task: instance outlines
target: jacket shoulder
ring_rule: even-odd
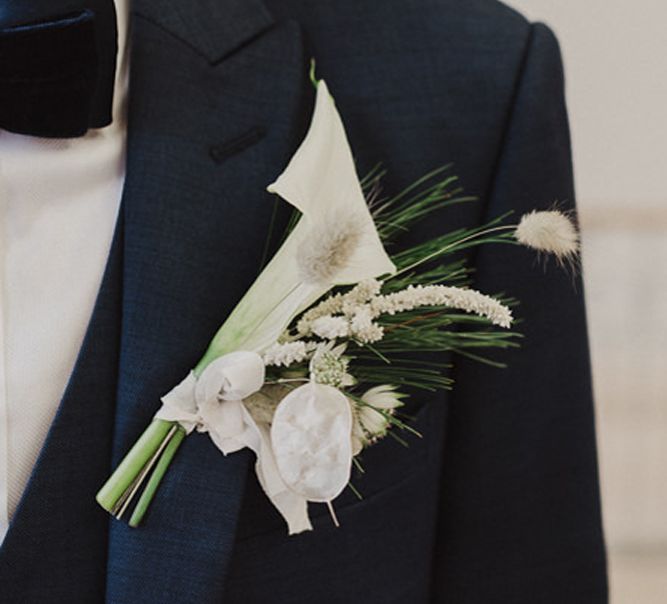
[[[436,96],[452,96],[464,81],[467,92],[478,91],[483,96],[512,86],[530,42],[532,26],[521,14],[495,0],[373,0],[264,0],[278,20],[291,20],[300,24],[307,46],[307,52],[317,60],[319,75],[338,85],[338,95],[366,96],[371,95],[381,98],[413,96],[416,90],[429,91]],[[346,90],[353,85],[357,90]]]
[[[379,158],[403,182],[410,182],[426,167],[437,166],[454,160],[461,180],[472,194],[483,194],[487,189],[528,56],[537,49],[553,54],[553,40],[546,27],[533,25],[520,14],[495,0],[273,0],[264,0],[278,22],[287,20],[299,24],[306,48],[305,58],[316,59],[318,77],[326,79],[344,118],[355,154],[363,165],[376,163]]]
[[[529,34],[530,24],[519,12],[496,0],[381,0],[321,0],[314,2],[307,0],[264,0],[270,10],[278,18],[293,19],[301,23],[309,33],[313,33],[317,36],[326,31],[340,32],[343,40],[369,41],[376,38],[391,37],[395,43],[401,44],[403,35],[417,36],[421,44],[444,42],[452,38],[456,40],[466,38],[469,44],[487,45],[491,43],[524,38]]]

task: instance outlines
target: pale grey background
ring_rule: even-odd
[[[571,119],[577,188],[583,232],[584,266],[591,331],[605,523],[609,548],[613,604],[655,604],[667,602],[667,195],[664,190],[667,177],[667,32],[667,2],[662,0],[506,0],[532,20],[546,21],[556,32],[561,42],[566,70],[568,101]]]

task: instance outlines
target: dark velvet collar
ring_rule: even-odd
[[[117,31],[115,7],[112,0],[7,0],[0,12],[0,128],[19,133],[45,137],[73,137],[82,135],[90,128],[101,128],[111,123],[117,49]]]

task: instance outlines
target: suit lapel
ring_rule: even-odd
[[[123,310],[114,447],[114,464],[128,449],[156,412],[160,397],[180,381],[201,357],[212,335],[254,279],[258,270],[274,202],[263,190],[283,168],[307,127],[313,93],[305,75],[308,57],[304,56],[299,28],[294,23],[274,24],[261,4],[253,0],[213,0],[192,4],[172,2],[138,2],[133,26],[127,180],[124,199]],[[134,529],[112,520],[109,542],[107,597],[110,602],[220,602],[250,458],[244,451],[225,458],[204,435],[188,436],[173,463],[142,527]]]

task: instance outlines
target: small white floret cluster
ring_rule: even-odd
[[[326,344],[320,345],[316,350],[310,362],[310,379],[317,383],[330,386],[337,388],[341,388],[354,385],[356,381],[348,372],[348,368],[350,359],[344,356],[346,345],[334,346],[333,341]]]
[[[266,366],[281,366],[286,367],[303,362],[308,359],[317,347],[317,343],[298,340],[293,342],[276,343],[265,350],[262,356]]]
[[[345,294],[335,294],[327,298],[319,304],[306,312],[297,324],[297,331],[300,336],[306,336],[312,334],[312,325],[315,320],[322,317],[341,314],[347,316],[353,314],[358,307],[368,302],[379,294],[381,289],[381,283],[374,279],[361,282]]]

